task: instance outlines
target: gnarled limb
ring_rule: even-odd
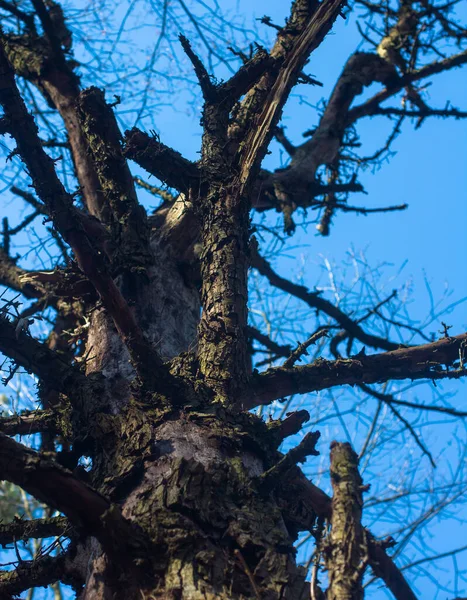
[[[0,597],[7,599],[16,597],[23,592],[31,588],[38,587],[45,587],[59,581],[72,584],[76,583],[73,577],[67,577],[67,562],[65,554],[57,556],[46,556],[35,559],[31,561],[22,561],[14,571],[0,571]]]
[[[251,408],[263,404],[268,404],[277,399],[296,393],[307,393],[341,385],[351,385],[381,382],[390,380],[417,379],[435,380],[452,378],[456,379],[467,375],[467,369],[461,368],[448,371],[446,367],[456,362],[464,350],[467,333],[452,337],[447,337],[432,343],[395,350],[384,353],[331,361],[320,359],[309,365],[296,367],[289,369],[273,368],[252,377],[248,389],[238,401],[245,408]]]
[[[103,496],[87,484],[75,477],[72,473],[44,455],[36,452],[18,443],[12,439],[0,433],[0,470],[3,478],[19,486],[32,495],[52,507],[64,513],[74,525],[84,528],[87,532],[96,536],[106,549],[110,556],[117,557],[121,561],[127,556],[141,551],[147,543],[140,530],[122,517],[119,509]]]
[[[63,120],[67,132],[76,174],[82,190],[86,205],[91,214],[105,221],[108,215],[103,196],[99,192],[99,184],[97,176],[84,134],[80,126],[76,106],[80,81],[74,70],[76,63],[68,58],[64,50],[69,50],[72,42],[70,32],[67,27],[61,7],[55,3],[47,8],[41,0],[36,0],[35,9],[42,22],[45,35],[39,37],[36,31],[31,29],[23,35],[7,35],[5,48],[16,74],[33,83],[40,91],[48,102],[57,109]],[[54,19],[50,18],[52,10]]]
[[[6,254],[3,249],[0,248],[0,284],[6,286],[15,291],[20,292],[27,298],[40,298],[44,296],[45,290],[39,285],[29,282],[25,282],[23,278],[28,272],[22,268],[18,267],[11,257]]]
[[[156,137],[152,137],[136,128],[125,132],[125,143],[124,154],[126,158],[134,161],[151,174],[158,178],[170,187],[177,189],[181,193],[188,194],[190,188],[197,189],[200,185],[200,174],[197,165],[186,159],[179,153],[160,142]]]
[[[78,368],[71,365],[59,354],[51,350],[22,331],[18,331],[16,325],[1,316],[0,321],[0,351],[31,373],[35,374],[51,388],[65,394],[85,388],[90,384],[86,377]]]
[[[257,126],[250,129],[242,143],[239,159],[241,184],[246,185],[252,178],[257,176],[257,171],[280,119],[283,107],[292,88],[296,83],[297,78],[312,51],[317,48],[331,28],[342,7],[342,2],[334,0],[323,1],[309,16],[301,12],[305,8],[300,1],[293,4],[291,17],[288,23],[290,30],[286,27],[280,32],[275,46],[271,54],[275,57],[279,55],[283,62],[276,77],[272,76],[272,85],[254,112],[256,117]],[[264,85],[265,81],[260,81],[258,86]],[[249,118],[253,116],[250,109]]]
[[[106,103],[103,92],[94,86],[78,95],[77,103],[79,120],[93,158],[93,162],[100,184],[99,193],[103,195],[105,203],[111,213],[110,224],[112,239],[115,249],[112,255],[112,263],[121,271],[130,272],[144,273],[146,267],[152,263],[149,248],[149,231],[147,223],[146,211],[139,205],[132,176],[121,149],[121,135],[112,108]]]
[[[201,164],[208,186],[207,195],[200,197],[198,210],[201,223],[201,238],[203,249],[201,260],[203,312],[199,329],[198,355],[201,373],[225,400],[232,402],[237,392],[245,385],[247,369],[247,263],[249,216],[249,198],[261,164],[280,118],[287,98],[311,52],[319,45],[331,28],[341,9],[341,0],[326,0],[316,7],[298,0],[293,5],[287,27],[280,31],[270,56],[281,65],[268,70],[250,90],[233,115],[233,124],[229,124],[228,107],[217,101],[217,95],[208,90],[205,72],[195,60],[195,67],[205,98],[203,147]],[[225,147],[229,149],[232,157],[226,157]]]
[[[285,475],[283,487],[275,491],[279,498],[279,503],[287,506],[287,514],[294,519],[293,524],[300,530],[313,530],[315,515],[328,520],[332,519],[332,500],[328,495],[306,478],[300,468],[296,467]],[[376,540],[371,533],[367,532],[369,563],[376,575],[382,579],[396,600],[418,600],[403,574],[386,552],[384,544]],[[289,510],[294,507],[293,513]]]

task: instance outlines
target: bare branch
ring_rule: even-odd
[[[263,48],[259,47],[254,55],[250,59],[246,59],[244,63],[232,77],[220,86],[218,90],[219,98],[223,98],[233,104],[237,100],[249,91],[263,73],[267,70],[273,70],[275,60]]]
[[[314,344],[320,339],[328,336],[327,330],[323,328],[324,329],[320,329],[314,333],[303,343],[299,344],[297,348],[296,348],[282,365],[283,368],[288,368],[293,367],[296,362],[301,360],[301,357],[308,354],[307,350],[310,346]]]
[[[15,519],[12,523],[0,524],[0,545],[5,546],[19,540],[26,540],[32,538],[44,538],[64,535],[71,527],[67,518],[63,517],[53,517],[31,520]]]
[[[189,41],[186,37],[181,34],[179,36],[180,43],[192,64],[203,94],[205,101],[210,102],[215,100],[217,91],[215,86],[212,82],[208,73],[202,62],[193,50]]]
[[[259,271],[259,273],[267,278],[271,285],[302,300],[312,308],[316,309],[323,312],[332,318],[352,336],[368,346],[375,348],[381,348],[387,350],[395,350],[401,345],[385,339],[365,332],[358,323],[350,318],[337,307],[330,302],[321,297],[318,293],[309,292],[305,287],[294,283],[279,276],[265,259],[259,255],[257,248],[257,244],[251,243],[251,266]]]
[[[272,467],[261,475],[258,480],[258,485],[262,494],[267,494],[279,484],[283,476],[299,462],[303,462],[307,456],[318,456],[319,452],[316,449],[316,445],[320,436],[320,431],[307,433],[301,442],[297,446],[293,448],[285,455]]]
[[[28,272],[17,266],[13,260],[0,247],[0,284],[6,286],[15,291],[20,292],[27,298],[42,298],[46,292],[42,287],[31,282],[26,282],[23,278]]]
[[[112,505],[106,498],[51,459],[20,444],[0,433],[0,467],[3,478],[16,484],[35,497],[65,514],[75,526],[81,527],[98,538],[111,556],[117,558],[120,550],[127,556],[139,551],[146,545],[145,538],[135,525],[124,519],[116,505]],[[117,559],[121,563],[123,556]]]
[[[403,204],[384,207],[371,208],[363,207],[358,207],[349,205],[339,202],[333,202],[333,208],[339,210],[343,212],[353,212],[359,214],[368,215],[366,214],[382,213],[407,210],[408,204]],[[325,208],[326,206],[325,202],[312,201],[309,205],[313,208]],[[341,190],[335,189],[336,193],[339,193]],[[345,188],[345,184],[342,184],[342,188]],[[342,191],[348,191],[347,189],[342,189]]]
[[[34,15],[30,13],[27,13],[18,8],[14,2],[8,2],[4,0],[0,0],[0,9],[8,12],[21,21],[23,21],[30,31],[35,32]]]
[[[91,531],[98,531],[102,529],[101,517],[110,507],[110,502],[83,482],[75,478],[73,474],[48,458],[18,443],[4,434],[0,434],[0,456],[2,476],[7,480],[20,486],[33,496],[66,514],[75,525],[87,527]]]
[[[296,505],[296,513],[287,512],[296,519],[296,523],[299,529],[312,531],[316,515],[327,520],[332,519],[332,500],[327,494],[307,479],[297,466],[284,477],[283,486],[278,488],[275,492],[281,502],[287,506],[288,511]],[[381,578],[397,600],[418,600],[401,572],[392,559],[386,552],[387,543],[377,541],[371,534],[367,532],[369,563],[376,575]],[[307,511],[311,511],[311,516]]]
[[[31,0],[34,9],[39,18],[45,34],[47,37],[53,52],[53,57],[60,70],[66,72],[69,68],[66,62],[65,56],[62,48],[62,44],[56,26],[52,20],[51,16],[43,0]],[[62,27],[65,27],[63,13],[61,13],[62,17]],[[68,31],[68,35],[71,36]]]
[[[252,326],[247,326],[247,332],[250,338],[255,340],[259,342],[276,356],[289,357],[292,348],[288,345],[282,345],[274,341],[268,336]]]
[[[289,156],[293,156],[295,154],[296,148],[290,141],[285,134],[284,127],[277,126],[275,132],[275,136],[276,140],[280,143],[289,155]]]
[[[152,185],[145,181],[139,177],[134,177],[134,181],[138,186],[154,195],[159,197],[165,202],[174,202],[177,197],[172,194],[166,189],[164,189],[158,186]]]
[[[394,404],[418,410],[430,411],[447,414],[457,417],[467,417],[467,411],[460,411],[453,408],[442,406],[421,404],[419,403],[403,400],[396,398],[391,394],[382,393],[362,383],[359,387],[364,391],[372,396],[389,404]]]
[[[261,102],[256,119],[257,126],[249,130],[243,142],[239,157],[240,172],[239,179],[242,186],[241,192],[257,175],[257,171],[266,151],[281,116],[283,107],[293,86],[296,84],[297,78],[312,51],[317,48],[331,28],[342,7],[342,2],[338,0],[324,0],[312,14],[310,20],[306,19],[300,25],[296,24],[295,38],[287,49],[283,63],[265,99]],[[283,35],[280,31],[278,40]]]
[[[268,404],[277,399],[296,393],[302,394],[342,385],[351,385],[381,382],[389,380],[418,379],[436,380],[441,379],[457,379],[467,375],[467,369],[459,369],[449,370],[445,368],[459,360],[459,356],[467,339],[467,334],[462,334],[455,337],[444,338],[430,344],[421,345],[368,356],[364,355],[355,358],[332,361],[319,359],[312,364],[288,369],[274,368],[252,377],[247,392],[238,400],[246,410],[262,404]]]
[[[467,50],[439,61],[432,62],[417,70],[406,73],[396,81],[392,81],[387,87],[362,104],[355,107],[350,110],[346,121],[347,126],[353,123],[357,120],[365,116],[371,116],[374,110],[378,110],[381,103],[401,90],[407,85],[425,78],[450,69],[461,66],[467,63]]]
[[[36,410],[32,411],[24,411],[18,414],[8,417],[0,417],[0,431],[7,435],[28,435],[41,432],[52,432],[56,430],[56,414],[50,410]]]
[[[423,109],[413,110],[404,108],[386,107],[380,107],[370,114],[371,116],[376,115],[395,116],[403,116],[421,119],[424,119],[432,116],[444,118],[454,118],[456,119],[467,118],[467,111],[461,111],[454,108],[436,109],[427,107]]]
[[[35,374],[51,388],[65,394],[87,388],[89,383],[85,375],[80,372],[77,368],[72,366],[59,354],[49,349],[43,344],[35,340],[24,332],[18,332],[16,324],[10,323],[5,317],[0,317],[0,351],[27,370]]]
[[[121,135],[112,108],[105,101],[104,93],[96,87],[91,87],[80,94],[77,101],[78,116],[91,153],[100,185],[100,191],[104,196],[113,218],[110,219],[110,228],[115,249],[112,253],[112,265],[118,265],[119,271],[141,275],[152,262],[149,246],[149,231],[145,209],[138,202],[133,179],[126,160],[121,151]]]
[[[285,438],[295,434],[299,432],[305,422],[309,421],[310,416],[307,410],[303,410],[287,413],[285,420],[272,421],[267,423],[270,433],[278,438],[277,446],[279,446]]]
[[[87,208],[91,214],[105,221],[108,216],[102,194],[99,193],[99,183],[92,159],[88,152],[88,146],[78,120],[76,102],[79,92],[79,78],[74,71],[77,63],[65,59],[61,46],[66,50],[71,49],[71,36],[65,22],[61,6],[55,2],[48,10],[42,7],[43,16],[47,21],[53,20],[52,26],[47,26],[52,37],[55,41],[55,52],[51,51],[50,42],[47,36],[39,37],[35,36],[33,44],[27,35],[19,36],[5,35],[5,50],[16,74],[33,83],[43,95],[48,103],[56,107],[65,125],[72,154],[73,164]],[[41,0],[35,1],[42,4]]]
[[[157,137],[151,137],[137,129],[137,127],[125,132],[125,144],[124,155],[129,159],[134,161],[151,174],[155,176],[170,187],[188,195],[189,188],[198,189],[200,184],[200,174],[197,166],[179,153],[160,142]]]
[[[417,597],[412,590],[405,579],[401,571],[387,554],[383,546],[375,540],[369,544],[369,550],[370,564],[376,576],[382,579],[388,588],[392,593],[396,600],[417,600]]]
[[[12,598],[31,588],[38,587],[45,587],[59,581],[63,581],[67,583],[74,583],[73,579],[67,578],[66,559],[65,554],[57,556],[44,556],[31,561],[22,561],[15,570],[9,571],[0,571],[0,594],[2,598]]]

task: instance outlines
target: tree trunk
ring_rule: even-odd
[[[122,507],[123,515],[140,526],[149,535],[153,545],[141,559],[144,568],[139,572],[111,569],[97,540],[80,549],[80,563],[86,565],[86,585],[80,597],[84,600],[107,598],[173,598],[184,599],[229,598],[298,599],[307,597],[304,573],[295,563],[294,535],[290,535],[273,494],[260,494],[255,481],[271,464],[267,463],[276,455],[267,426],[252,415],[230,413],[221,405],[208,406],[201,395],[179,410],[170,409],[157,394],[152,395],[153,402],[137,408],[130,391],[133,373],[128,354],[108,316],[101,309],[91,313],[86,353],[90,355],[86,373],[101,371],[113,382],[111,394],[113,415],[98,413],[91,430],[100,447],[93,449],[92,485]],[[168,248],[162,248],[156,238],[152,243],[155,267],[148,272],[148,282],[140,287],[134,300],[138,323],[166,360],[193,348],[200,312],[199,291],[184,279]],[[190,372],[191,364],[177,359],[172,371]]]

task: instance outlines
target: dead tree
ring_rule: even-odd
[[[349,136],[361,117],[392,114],[400,118],[465,117],[460,109],[428,107],[417,86],[429,77],[467,63],[466,31],[450,18],[450,6],[405,0],[394,6],[356,1],[385,24],[374,50],[354,53],[345,65],[311,137],[300,146],[292,146],[279,126],[284,105],[297,82],[317,83],[304,72],[308,60],[346,8],[343,0],[294,0],[285,26],[275,26],[277,37],[271,51],[258,46],[229,79],[217,83],[184,35],[179,41],[191,63],[203,96],[201,157],[192,163],[151,133],[134,128],[121,134],[111,103],[97,86],[83,89],[72,52],[72,36],[61,7],[51,0],[33,0],[29,3],[0,2],[4,21],[0,50],[0,132],[11,147],[10,160],[21,161],[33,188],[12,190],[33,206],[34,214],[16,230],[4,222],[0,267],[0,282],[32,303],[22,312],[16,296],[6,296],[0,319],[0,349],[11,362],[9,378],[20,368],[37,376],[41,409],[0,421],[0,474],[63,516],[1,524],[0,543],[13,545],[18,539],[62,536],[70,541],[61,553],[36,557],[0,574],[0,596],[10,598],[29,588],[63,582],[72,585],[83,600],[107,598],[222,598],[307,599],[311,593],[304,569],[297,565],[294,546],[299,531],[317,532],[329,520],[332,532],[321,545],[329,571],[328,598],[361,598],[364,571],[369,566],[399,600],[416,598],[408,583],[386,551],[389,544],[377,540],[361,525],[362,485],[354,453],[347,445],[334,445],[331,458],[333,500],[307,479],[296,464],[317,453],[319,432],[311,432],[285,455],[278,450],[285,437],[299,431],[308,417],[305,410],[268,422],[249,411],[284,397],[342,386],[364,386],[394,380],[437,380],[463,378],[467,334],[447,335],[431,342],[410,346],[379,336],[321,295],[280,277],[265,258],[250,228],[250,210],[282,212],[286,233],[292,233],[297,208],[322,208],[319,231],[326,236],[338,210],[372,212],[346,203],[349,193],[363,189],[349,169]],[[270,283],[329,317],[337,331],[328,335],[335,360],[321,358],[300,367],[296,363],[313,343],[326,338],[322,330],[292,350],[248,325],[248,268],[262,273]],[[39,215],[47,220],[67,259],[51,271],[25,271],[10,254],[10,238]],[[63,150],[71,153],[77,188],[67,189],[48,150],[58,142],[43,140],[37,123],[46,110],[25,105],[24,85],[33,86],[67,130]],[[177,194],[175,199],[165,190],[165,203],[149,217],[138,200],[130,159]],[[274,135],[292,156],[288,168],[270,172],[260,167]],[[251,368],[251,339],[287,361],[260,372]],[[54,308],[54,323],[48,339],[40,342],[27,332],[31,320],[48,306]],[[425,52],[445,40],[457,42],[459,52],[428,61]],[[372,352],[342,357],[337,348],[345,340],[358,341]],[[41,434],[41,451],[29,448],[10,437],[27,433]],[[357,97],[374,82],[381,90],[360,104]],[[389,108],[385,102],[403,94],[403,108]],[[83,456],[93,465],[87,472],[79,464]],[[315,579],[312,594],[322,594]]]

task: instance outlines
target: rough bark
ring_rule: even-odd
[[[329,599],[360,598],[366,538],[361,527],[361,486],[354,453],[344,444],[332,448],[333,501],[305,477],[295,464],[314,454],[319,432],[308,433],[299,445],[284,456],[277,450],[286,436],[297,433],[308,418],[306,410],[290,414],[283,421],[266,423],[247,409],[293,393],[391,378],[463,376],[463,364],[442,372],[440,365],[454,365],[465,345],[465,335],[413,348],[399,348],[395,343],[370,334],[331,303],[281,278],[260,258],[250,240],[249,209],[278,208],[289,215],[325,189],[315,178],[319,165],[335,162],[347,127],[353,118],[351,103],[372,82],[382,82],[392,90],[407,83],[388,58],[389,41],[379,54],[356,53],[347,62],[312,139],[296,149],[288,145],[292,160],[289,168],[270,174],[260,168],[290,92],[312,52],[327,34],[342,8],[342,0],[294,0],[289,22],[280,29],[271,53],[260,48],[228,82],[215,84],[185,37],[180,42],[191,61],[204,97],[202,159],[194,164],[153,137],[133,128],[123,142],[112,110],[97,87],[83,91],[65,50],[70,41],[51,20],[54,2],[32,1],[44,33],[39,37],[33,23],[23,36],[5,35],[0,60],[0,98],[6,115],[0,120],[0,134],[11,133],[37,193],[36,209],[52,218],[54,227],[73,251],[77,264],[51,272],[23,273],[5,251],[0,251],[0,281],[28,297],[52,303],[59,313],[54,334],[60,339],[68,316],[81,327],[82,354],[77,357],[61,339],[39,344],[6,315],[0,317],[0,349],[56,393],[44,412],[0,420],[0,467],[4,477],[65,514],[66,520],[10,524],[0,531],[3,540],[66,532],[72,539],[70,550],[53,561],[42,559],[0,576],[0,593],[19,594],[30,586],[62,581],[75,585],[81,600],[156,599],[198,600],[225,599],[300,600],[310,596],[303,569],[296,565],[294,543],[300,530],[314,531],[317,516],[332,520]],[[294,366],[306,345],[300,345],[282,368],[250,374],[248,336],[253,335],[276,352],[291,353],[247,326],[247,267],[257,267],[275,285],[327,313],[352,336],[373,347],[391,350],[383,354]],[[63,119],[88,214],[75,208],[38,136],[38,130],[15,85],[14,74],[33,82]],[[131,159],[181,193],[149,218],[140,207],[127,159]],[[381,547],[369,536],[368,560],[398,598],[411,597],[408,584]],[[35,452],[4,436],[35,432],[60,436],[61,452]],[[85,455],[93,460],[88,473],[77,462]],[[340,191],[362,188],[352,182]]]
[[[331,446],[331,478],[333,489],[331,532],[325,550],[326,562],[329,578],[329,585],[326,597],[330,600],[359,600],[363,599],[362,579],[368,559],[368,553],[366,535],[361,523],[363,502],[362,497],[363,483],[358,471],[358,458],[356,454],[348,443],[343,444],[335,442]]]

